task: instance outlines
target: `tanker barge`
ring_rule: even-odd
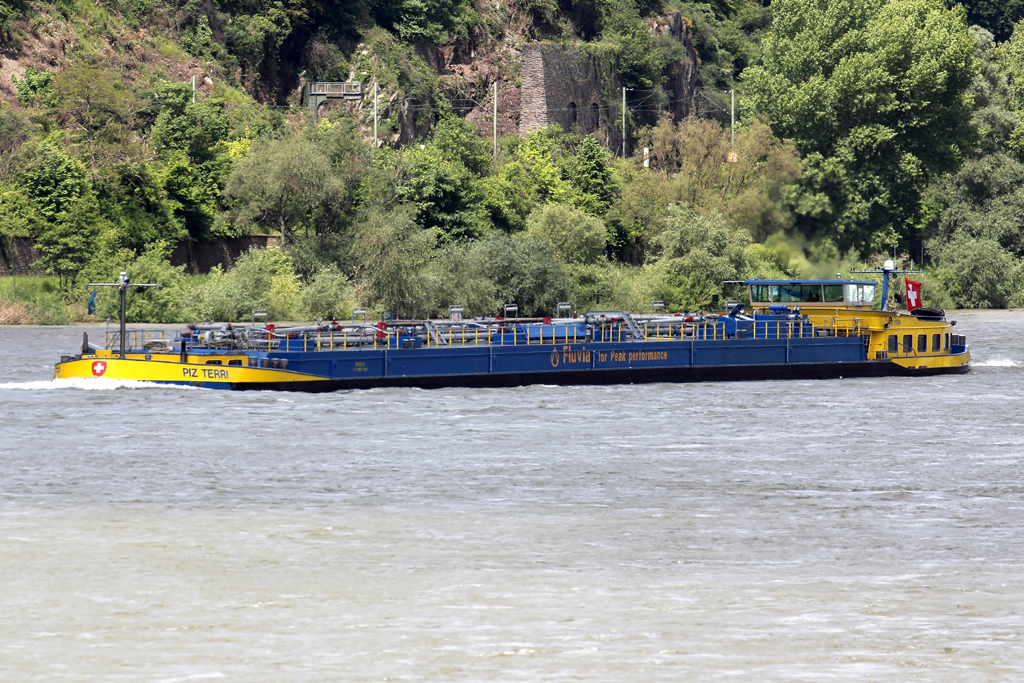
[[[694,315],[635,315],[625,311],[591,311],[582,316],[524,319],[518,317],[436,320],[331,322],[289,327],[257,322],[256,313],[249,324],[192,324],[176,335],[124,328],[107,335],[106,349],[84,340],[80,354],[60,358],[54,378],[110,378],[239,390],[282,390],[315,392],[382,387],[507,387],[531,384],[582,385],[633,383],[938,375],[968,372],[971,358],[965,337],[953,333],[954,323],[939,309],[896,311],[875,305],[875,281],[837,280],[745,280],[750,299],[722,313]],[[896,273],[888,262],[883,270],[882,301],[886,302],[889,277]],[[119,285],[123,301],[132,284],[123,272]]]

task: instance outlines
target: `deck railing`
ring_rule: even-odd
[[[125,349],[135,351],[144,350],[149,351],[170,350],[173,339],[166,336],[164,330],[144,330],[127,330],[125,338],[126,342]],[[105,349],[110,350],[120,350],[120,330],[105,332]]]
[[[438,348],[457,348],[554,345],[564,344],[681,341],[717,341],[755,339],[788,339],[827,336],[855,336],[852,328],[835,328],[829,332],[826,327],[799,320],[755,321],[730,333],[725,322],[712,321],[697,323],[663,323],[638,321],[637,329],[643,336],[637,339],[625,324],[613,323],[592,325],[588,330],[581,324],[529,326],[511,324],[505,327],[467,326],[431,327],[397,325],[383,330],[369,325],[343,328],[336,331],[314,331],[295,333],[259,330],[250,330],[243,346],[249,350],[291,352],[315,352],[369,349]]]

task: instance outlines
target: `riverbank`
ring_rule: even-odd
[[[86,303],[78,301],[67,301],[60,290],[57,278],[46,276],[16,276],[0,278],[0,325],[60,325],[76,323],[99,322],[98,316],[88,316]]]
[[[176,324],[200,320],[225,320],[233,316],[203,315],[215,311],[223,313],[237,308],[233,317],[240,321],[245,319],[238,311],[245,307],[275,309],[277,321],[290,320],[300,321],[334,317],[345,318],[355,302],[350,288],[336,280],[302,288],[292,286],[289,298],[274,292],[268,277],[266,292],[245,282],[232,282],[233,278],[202,275],[195,276],[176,274],[168,296],[156,306],[129,306],[129,321],[138,324]],[[39,325],[102,324],[108,316],[116,317],[116,310],[105,304],[114,303],[110,292],[100,292],[101,296],[109,297],[110,301],[101,300],[96,314],[89,315],[87,309],[88,294],[84,287],[76,300],[68,301],[61,290],[57,278],[49,276],[16,276],[0,278],[0,325]],[[246,300],[212,307],[196,306],[198,298],[227,298],[228,291],[236,298]],[[1024,312],[1022,308],[990,309],[995,312]],[[238,290],[252,290],[243,297]],[[981,311],[989,309],[963,309],[959,311]]]

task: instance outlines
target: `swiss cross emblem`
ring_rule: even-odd
[[[103,361],[95,361],[92,365],[92,371],[93,375],[97,377],[102,376],[105,372],[107,368],[107,363]]]

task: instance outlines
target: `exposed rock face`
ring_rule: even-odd
[[[690,24],[678,11],[674,11],[653,20],[648,24],[648,30],[655,35],[666,35],[683,44],[687,58],[670,64],[665,68],[666,88],[671,97],[670,109],[674,122],[678,122],[695,111],[694,96],[704,88],[698,74],[698,58],[692,44]]]

